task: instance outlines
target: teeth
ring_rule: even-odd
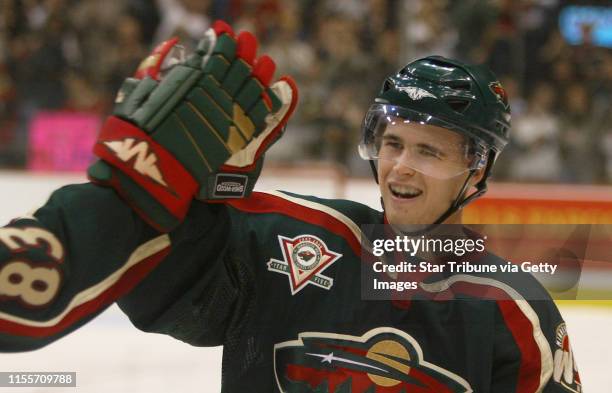
[[[421,194],[423,192],[422,191],[416,188],[410,186],[404,185],[390,185],[390,190],[395,194],[398,196],[405,197],[415,197]]]

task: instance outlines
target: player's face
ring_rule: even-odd
[[[397,123],[387,127],[380,142],[378,166],[379,185],[388,221],[392,224],[432,224],[447,210],[460,191],[468,175],[468,161],[465,157],[465,141],[463,136],[447,129],[430,125]],[[460,221],[460,214],[456,214],[446,220],[446,223],[456,223]],[[469,181],[473,186],[482,176],[482,170]],[[461,165],[465,165],[465,171],[456,169]],[[444,172],[452,175],[443,176]]]

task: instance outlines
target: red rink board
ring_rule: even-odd
[[[604,186],[564,185],[511,184],[496,183],[491,185],[488,194],[466,207],[464,217],[466,223],[481,224],[612,224],[612,187]]]

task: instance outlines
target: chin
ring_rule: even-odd
[[[425,223],[424,217],[415,214],[415,212],[421,212],[422,208],[418,206],[410,207],[409,208],[405,207],[404,208],[395,206],[394,205],[393,201],[389,201],[383,200],[384,202],[386,218],[390,224],[395,224],[400,225],[404,224],[419,225]]]
[[[387,219],[390,224],[403,225],[419,225],[423,224],[423,220],[408,213],[405,213],[393,211],[391,212],[387,212]]]

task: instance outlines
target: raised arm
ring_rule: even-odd
[[[112,190],[88,184],[63,187],[53,194],[47,203],[32,216],[18,219],[0,230],[0,351],[20,351],[34,349],[45,345],[82,325],[101,312],[116,299],[127,292],[168,254],[171,246],[169,236],[157,232],[144,223]]]
[[[0,230],[0,351],[21,351],[39,348],[80,327],[117,300],[136,326],[148,330],[166,333],[197,345],[220,344],[223,328],[231,313],[239,309],[243,281],[235,276],[243,273],[229,261],[227,244],[231,228],[227,211],[222,201],[249,195],[259,174],[266,149],[279,138],[297,101],[297,91],[291,79],[286,77],[271,85],[275,65],[267,56],[256,57],[257,42],[249,32],[236,35],[224,22],[216,22],[186,61],[177,55],[176,39],[163,43],[142,63],[135,76],[125,81],[117,97],[114,112],[104,125],[94,150],[99,159],[87,172],[94,184],[73,185],[57,190],[45,205],[29,217],[20,218]],[[206,310],[223,310],[211,316],[208,334],[200,328]],[[223,304],[207,300],[203,298],[223,299]],[[193,311],[195,302],[202,308]]]

